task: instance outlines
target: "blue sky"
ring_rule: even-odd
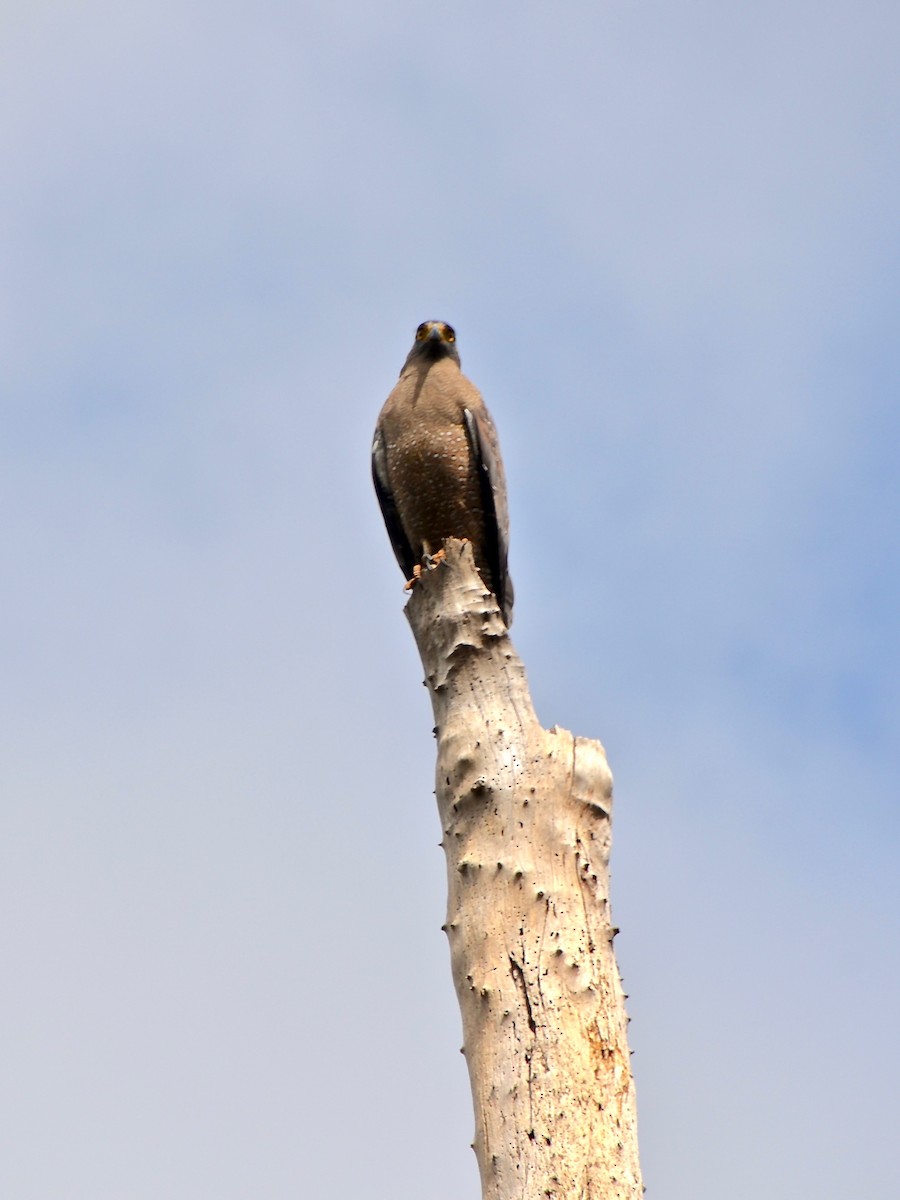
[[[0,993],[0,1192],[17,1200],[354,1196],[450,1200],[477,1193],[470,1103],[443,934],[444,874],[432,788],[431,716],[367,465],[372,426],[422,318],[448,319],[499,427],[510,484],[516,640],[542,721],[604,740],[617,781],[612,895],[629,1006],[647,1195],[677,1200],[832,1200],[897,1193],[898,902],[898,492],[898,11],[886,3],[471,5],[170,4],[6,3],[0,16],[0,490],[3,502],[0,757],[0,931],[5,981]]]

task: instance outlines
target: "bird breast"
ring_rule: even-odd
[[[451,400],[441,372],[434,367],[423,379],[415,373],[401,379],[385,407],[381,422],[390,484],[403,528],[416,556],[436,553],[445,537],[469,538],[479,550],[484,519],[479,477],[465,425],[464,410],[458,395],[460,375],[454,366],[456,398]]]

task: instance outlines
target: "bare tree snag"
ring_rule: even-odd
[[[497,606],[476,573],[470,545],[448,539],[445,561],[419,579],[406,610],[420,653],[433,706],[438,744],[436,790],[448,870],[448,935],[475,1110],[475,1143],[485,1200],[640,1200],[642,1189],[637,1146],[635,1094],[630,1067],[624,997],[614,955],[608,893],[612,780],[602,745],[559,729],[543,730],[535,716],[522,663],[515,652]]]

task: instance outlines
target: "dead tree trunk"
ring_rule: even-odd
[[[476,574],[470,546],[448,540],[446,562],[423,575],[407,607],[432,699],[438,743],[436,790],[448,870],[448,935],[475,1110],[475,1142],[485,1200],[638,1200],[643,1195],[637,1149],[635,1094],[630,1068],[623,992],[614,956],[608,892],[612,779],[601,744],[558,729],[544,730],[535,718],[522,663],[515,653],[495,601]]]

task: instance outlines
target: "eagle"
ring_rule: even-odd
[[[505,476],[495,426],[480,393],[462,373],[454,328],[443,321],[429,320],[420,324],[398,380],[378,416],[372,451],[373,480],[384,520],[398,562],[408,581],[416,577],[424,564],[441,555],[444,538],[466,539],[472,544],[476,567],[486,587],[494,594],[508,628],[511,624],[514,592],[508,569],[509,520]]]

